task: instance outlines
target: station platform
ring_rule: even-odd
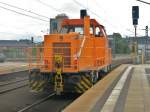
[[[23,71],[28,70],[28,64],[27,63],[19,62],[6,62],[4,63],[0,63],[0,75],[4,74],[8,74],[9,73]]]
[[[149,64],[141,65],[129,65],[125,64],[120,66],[111,72],[101,80],[97,83],[90,89],[78,98],[76,100],[63,110],[63,112],[150,112],[150,66]]]

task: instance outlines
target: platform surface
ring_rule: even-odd
[[[150,112],[150,81],[149,83],[150,77],[149,78],[150,74],[150,65],[142,65],[144,66],[141,65],[137,66],[136,65],[134,72],[133,72],[129,88],[127,97],[126,99],[124,111],[127,112]]]
[[[21,71],[28,70],[28,64],[27,63],[19,62],[6,62],[4,63],[0,63],[0,75],[9,73]]]
[[[110,74],[100,81],[93,87],[85,93],[82,95],[75,101],[67,107],[65,108],[63,112],[150,112],[150,66],[149,64],[145,65],[128,65],[125,71],[122,67],[118,68],[110,73]],[[120,71],[123,71],[121,75],[118,75],[122,72]]]

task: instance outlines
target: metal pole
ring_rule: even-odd
[[[135,43],[137,41],[136,37],[137,39],[137,27],[138,26],[134,25],[135,31],[135,41],[134,39]]]
[[[114,34],[113,35],[113,56],[115,59],[116,47],[116,42]]]
[[[138,52],[137,54],[138,49],[137,36],[137,27],[138,26],[134,25],[135,31],[134,44],[133,42],[134,46],[134,50],[135,48],[134,55],[134,62],[136,65],[137,60],[137,56]]]
[[[141,53],[142,51],[141,56],[142,60],[141,58],[142,61],[142,64],[144,64],[144,49],[142,49]]]
[[[146,40],[146,44],[145,42],[146,45],[145,48],[146,46],[145,50],[146,60],[148,56],[148,27],[147,25],[145,31],[146,35],[145,33],[146,38],[145,36]]]

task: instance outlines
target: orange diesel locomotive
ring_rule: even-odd
[[[108,40],[104,26],[98,23],[95,19],[91,19],[87,15],[85,10],[81,10],[81,19],[64,19],[62,22],[62,27],[60,32],[56,34],[50,34],[44,36],[44,43],[42,47],[38,46],[30,49],[30,58],[29,63],[30,71],[29,80],[31,89],[35,91],[52,90],[59,94],[63,92],[75,92],[82,93],[84,92],[100,79],[102,70],[110,69],[111,61],[111,50],[108,46]]]

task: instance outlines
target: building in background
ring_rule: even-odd
[[[17,60],[15,61],[19,60],[17,61],[21,60],[19,61],[24,60],[26,60],[27,54],[27,48],[32,47],[34,43],[30,40],[24,39],[18,41],[16,40],[0,40],[0,54],[5,56],[6,58],[6,60],[12,60],[10,61]]]
[[[145,51],[144,52],[145,58],[149,60],[150,58],[150,37],[144,36],[139,36],[141,37],[137,37],[135,40],[135,37],[128,37],[127,40],[130,46],[132,46],[133,41],[136,41],[138,44],[138,50],[139,48],[138,52],[142,51],[141,50],[141,49]]]
[[[58,14],[55,18],[51,18],[50,21],[50,34],[54,33],[58,33],[59,32],[61,28],[61,24],[64,19],[69,19],[69,18],[66,14],[62,13],[64,14]]]

